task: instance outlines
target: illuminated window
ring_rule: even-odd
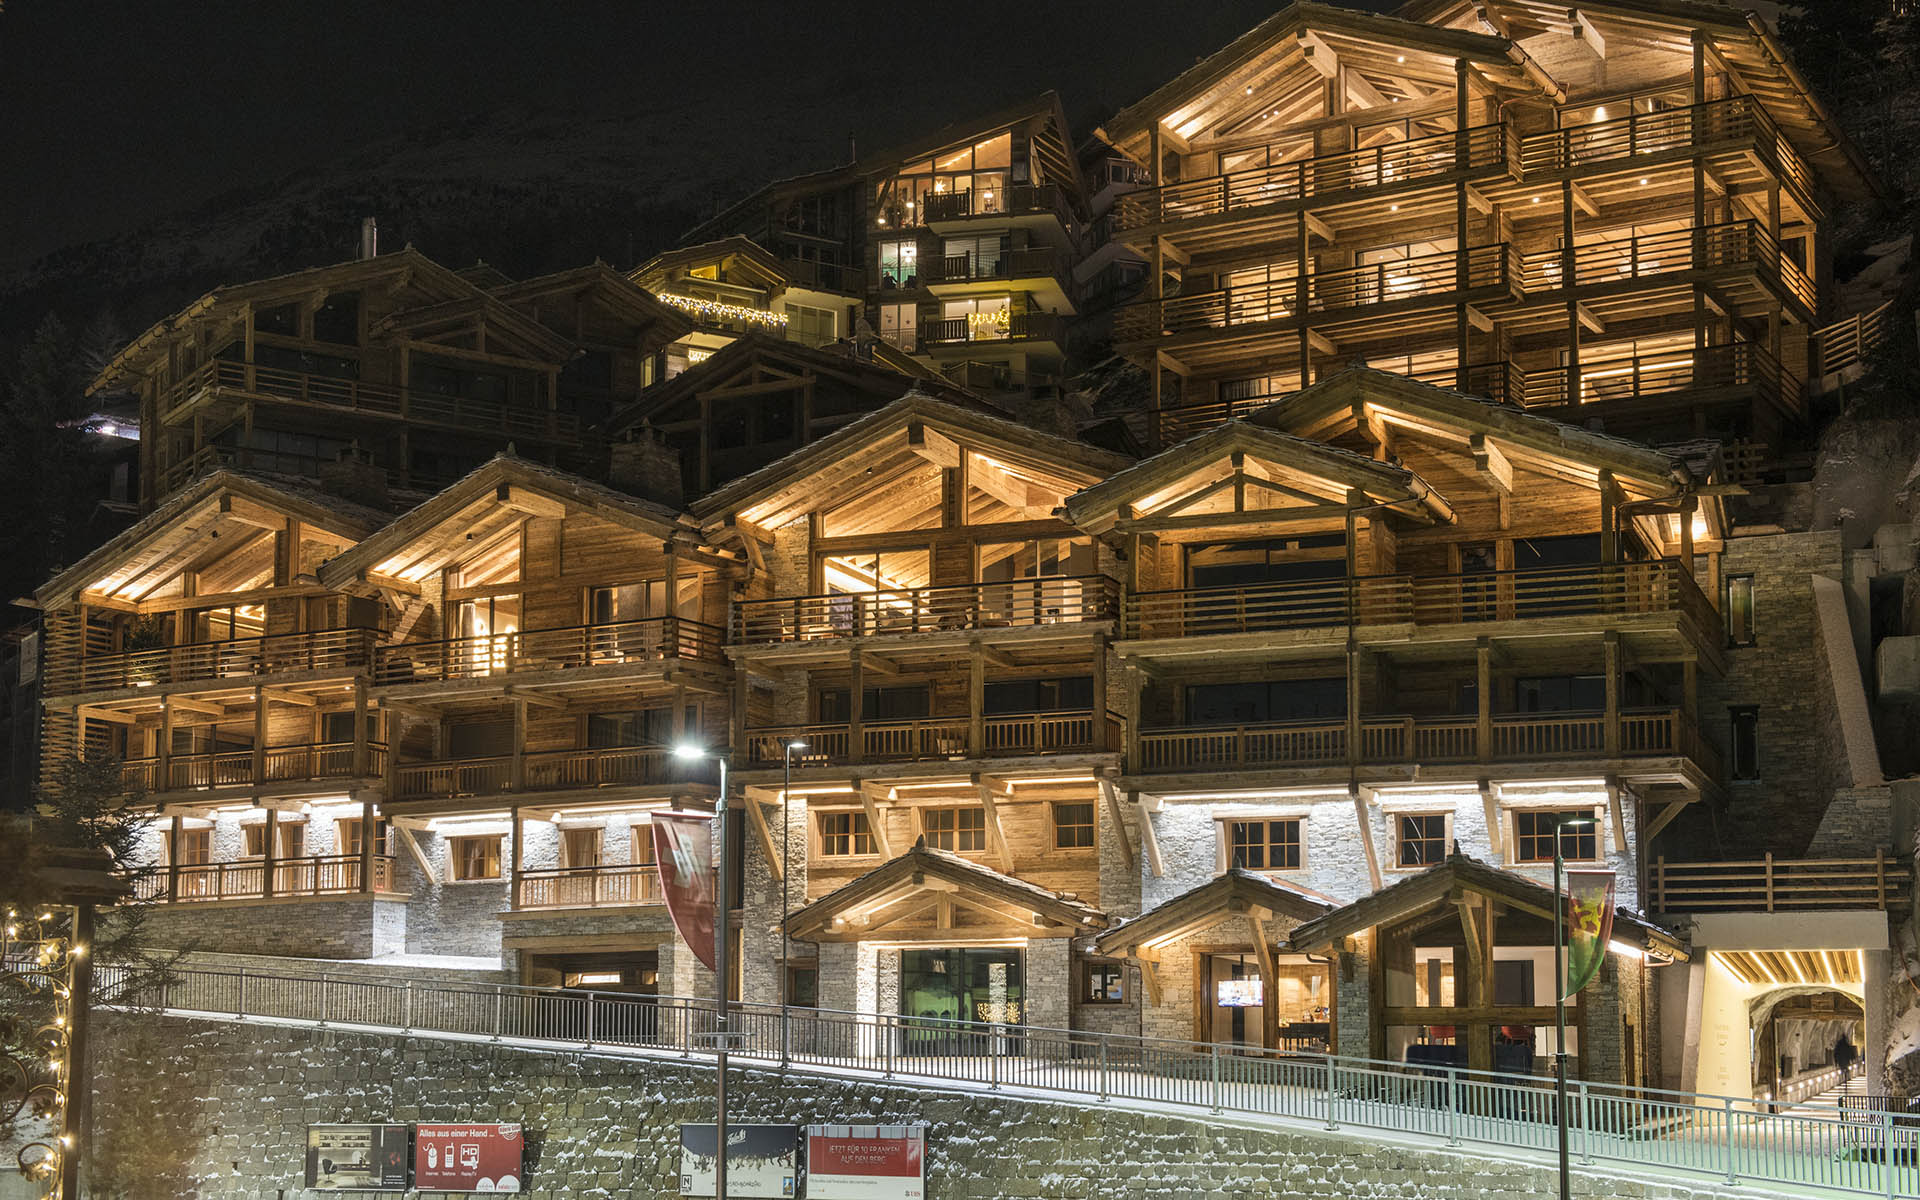
[[[832,857],[868,855],[875,853],[875,845],[866,815],[858,812],[829,812],[820,815],[821,856]]]
[[[986,829],[984,808],[962,808],[926,809],[923,813],[923,826],[928,846],[951,851],[982,851],[986,849]]]
[[[1229,865],[1254,870],[1298,870],[1302,863],[1301,822],[1297,819],[1237,821],[1228,823]]]
[[[1095,845],[1094,805],[1090,802],[1080,803],[1054,803],[1053,810],[1056,849],[1089,848]]]
[[[1118,1004],[1124,1002],[1124,967],[1121,962],[1110,960],[1088,960],[1083,963],[1082,983],[1080,999],[1083,1004]]]
[[[450,863],[454,881],[489,880],[501,878],[501,836],[456,837],[450,839]]]
[[[1564,858],[1571,861],[1595,861],[1598,857],[1598,827],[1590,809],[1522,811],[1515,814],[1515,858],[1522,863],[1551,863],[1554,857],[1556,830]],[[1584,822],[1561,829],[1562,825],[1575,821]]]
[[[1728,641],[1731,646],[1752,646],[1756,641],[1754,576],[1750,575],[1727,576],[1724,611]]]

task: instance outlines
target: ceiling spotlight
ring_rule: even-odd
[[[1253,89],[1252,85],[1247,85],[1245,88],[1245,94],[1250,95],[1253,93]]]
[[[1639,179],[1639,186],[1648,186],[1649,180],[1645,177]]]

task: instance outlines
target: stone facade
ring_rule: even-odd
[[[143,937],[153,946],[181,950],[217,949],[233,953],[320,959],[365,959],[404,951],[408,909],[405,901],[357,895],[289,899],[214,901],[152,906],[145,910]]]

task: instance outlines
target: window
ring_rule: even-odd
[[[206,865],[211,862],[211,829],[184,829],[179,832],[177,852],[177,865],[184,866]]]
[[[983,808],[939,808],[922,810],[923,828],[928,846],[951,851],[984,851],[986,847],[985,813]]]
[[[1091,676],[1070,676],[1064,677],[993,682],[985,685],[983,695],[984,713],[989,716],[1034,713],[1061,713],[1090,711],[1093,705],[1093,689]]]
[[[1396,817],[1397,841],[1397,865],[1402,868],[1414,868],[1434,865],[1444,861],[1448,848],[1448,817],[1443,814],[1407,814]]]
[[[1297,819],[1238,821],[1228,823],[1229,865],[1252,870],[1298,870],[1302,864],[1301,821]]]
[[[1118,1004],[1124,1002],[1124,965],[1118,961],[1108,960],[1086,960],[1083,965],[1080,1001],[1084,1004]]]
[[[351,709],[321,713],[321,743],[328,745],[351,745],[355,740],[354,713]],[[373,741],[373,716],[369,714],[365,717],[369,741]]]
[[[1556,830],[1564,858],[1571,861],[1594,861],[1598,859],[1598,824],[1591,809],[1521,811],[1514,814],[1516,861],[1524,863],[1550,863],[1554,858]],[[1577,821],[1583,823],[1562,830],[1560,826]]]
[[[1277,721],[1306,721],[1345,718],[1348,683],[1343,676],[1265,682],[1191,685],[1186,689],[1187,723],[1195,725],[1231,725]]]
[[[878,261],[880,285],[883,289],[918,287],[917,244],[914,240],[881,241],[878,246]]]
[[[1001,262],[1006,252],[1005,239],[1001,234],[971,237],[946,239],[943,249],[947,277],[955,279],[989,279],[1001,274]]]
[[[267,830],[265,824],[251,824],[243,826],[244,848],[244,857],[253,858],[264,857],[267,840],[266,836]]]
[[[1730,752],[1729,769],[1730,777],[1735,780],[1754,780],[1760,777],[1758,759],[1758,732],[1759,710],[1753,706],[1738,706],[1729,708],[1730,726]]]
[[[880,336],[885,342],[907,353],[917,352],[917,336],[918,312],[916,304],[882,304],[880,308]]]
[[[863,689],[861,716],[862,721],[907,720],[924,718],[930,715],[930,688],[925,684],[869,688]],[[852,720],[848,688],[823,688],[819,694],[818,719],[821,724],[841,724]]]
[[[860,812],[829,812],[820,814],[820,834],[821,854],[824,858],[875,854],[875,846],[866,815]]]
[[[299,858],[305,855],[304,831],[305,825],[298,823],[281,823],[278,827],[279,848],[278,853],[280,858],[285,859]]]
[[[254,325],[256,332],[274,334],[296,338],[300,332],[299,309],[297,304],[289,303],[256,310],[254,316]]]
[[[818,968],[814,961],[790,963],[786,967],[786,1001],[790,1006],[807,1008],[818,1007]]]
[[[259,637],[265,633],[265,609],[263,605],[236,606],[196,610],[187,614],[188,640],[195,645]]]
[[[361,820],[357,818],[347,818],[337,821],[339,853],[358,857],[361,853]],[[384,857],[387,852],[387,824],[385,820],[376,821],[374,852],[376,856]]]
[[[485,836],[453,837],[449,841],[449,861],[452,879],[456,881],[495,880],[501,877],[501,837],[497,835]]]
[[[317,341],[341,345],[356,345],[359,341],[359,294],[351,292],[328,293],[327,299],[315,310],[313,317],[313,338]]]
[[[1052,805],[1055,847],[1059,849],[1092,848],[1095,844],[1094,805],[1090,802],[1056,803]]]
[[[1579,675],[1523,678],[1515,680],[1515,711],[1523,713],[1550,712],[1595,712],[1605,709],[1606,686],[1604,677],[1599,675]]]
[[[1754,577],[1750,575],[1727,576],[1724,611],[1728,643],[1733,646],[1752,646],[1756,641],[1754,598]]]
[[[784,307],[789,320],[788,327],[788,338],[805,346],[822,346],[834,341],[836,334],[835,314],[829,310],[797,305],[788,300]]]
[[[600,865],[601,830],[597,828],[562,829],[562,847],[563,865],[568,868],[591,868]]]

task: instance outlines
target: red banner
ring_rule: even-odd
[[[523,1143],[519,1124],[419,1124],[415,1128],[414,1187],[418,1190],[493,1193],[522,1191]]]
[[[710,817],[706,815],[656,812],[651,817],[656,859],[668,912],[682,939],[709,970],[715,969],[714,943],[716,890]]]

